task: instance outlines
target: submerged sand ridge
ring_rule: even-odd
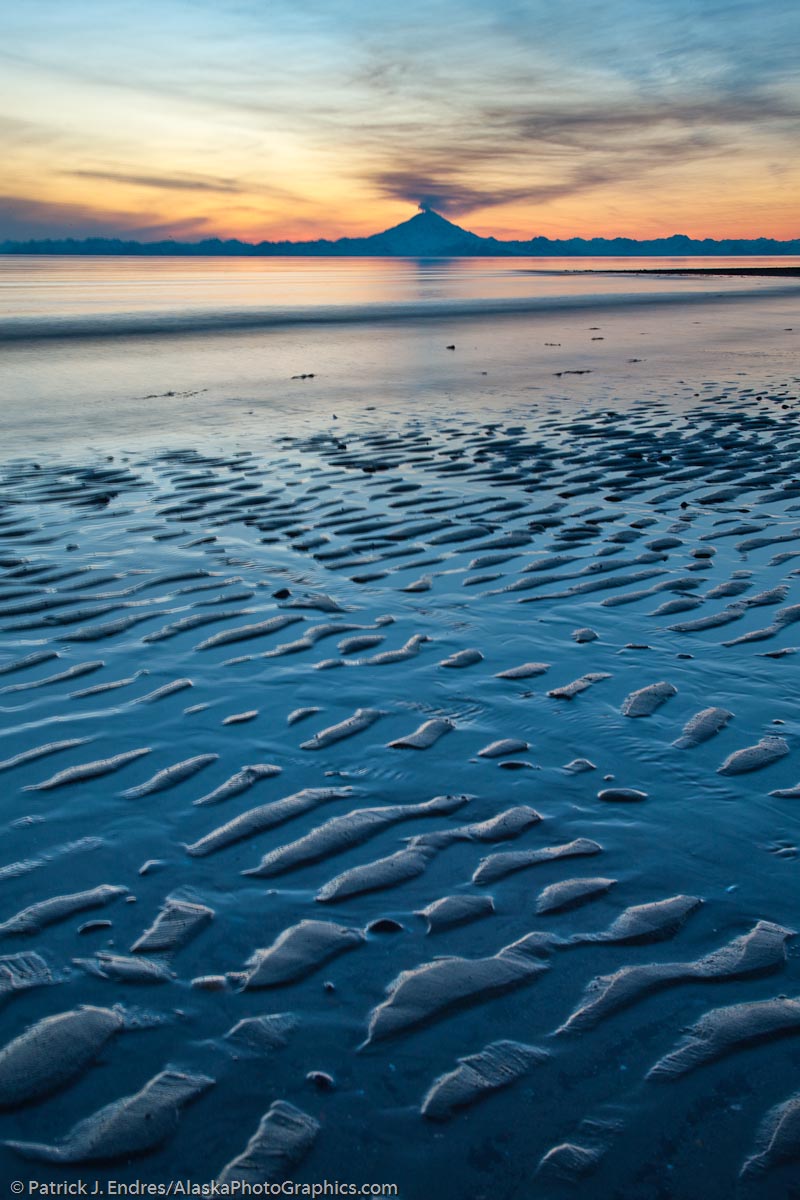
[[[573,415],[542,414],[514,424],[456,414],[390,425],[380,416],[254,450],[191,448],[73,462],[15,460],[0,471],[0,938],[0,1091],[12,1099],[3,1115],[2,1174],[60,1178],[89,1162],[113,1163],[114,1178],[393,1180],[404,1196],[553,1195],[655,1195],[669,1157],[671,1196],[691,1200],[708,1147],[715,1160],[703,1194],[714,1200],[733,1194],[740,1169],[780,1190],[799,1151],[792,1129],[799,1057],[796,786],[800,776],[800,505],[798,380],[764,390],[707,384],[688,411],[649,399],[623,413],[589,404]]]

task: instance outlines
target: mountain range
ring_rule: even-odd
[[[800,238],[784,241],[764,237],[753,239],[695,239],[680,234],[641,241],[624,237],[550,239],[539,235],[528,240],[503,240],[478,235],[456,225],[431,209],[423,209],[411,218],[387,230],[366,237],[300,242],[289,241],[249,243],[234,239],[207,239],[192,243],[169,240],[154,242],[129,241],[109,238],[63,239],[40,239],[28,241],[0,241],[0,254],[175,256],[305,256],[356,257],[360,256],[430,258],[531,256],[535,257],[733,255],[800,255]]]

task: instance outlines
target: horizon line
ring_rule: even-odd
[[[800,250],[800,236],[782,239],[765,234],[740,237],[715,237],[711,235],[696,237],[678,232],[639,238],[624,234],[586,236],[579,234],[555,238],[536,233],[529,238],[498,238],[493,235],[476,234],[454,223],[433,208],[421,206],[413,216],[398,224],[371,234],[356,236],[322,237],[305,240],[280,239],[276,240],[247,241],[237,237],[213,235],[192,241],[170,237],[148,240],[140,237],[114,234],[50,235],[26,238],[0,238],[0,252],[8,248],[59,244],[71,246],[93,244],[135,246],[144,248],[177,247],[189,249],[210,245],[237,246],[256,251],[265,247],[289,247],[301,249],[311,247],[357,247],[403,231],[424,216],[433,216],[456,237],[466,240],[461,255],[441,250],[404,254],[395,250],[393,256],[424,257],[467,257],[463,250],[468,245],[476,257],[485,246],[514,249],[534,244],[556,246],[574,243],[597,245],[616,243],[644,246],[660,243],[681,242],[693,245],[753,244],[766,242],[781,247],[797,245]]]

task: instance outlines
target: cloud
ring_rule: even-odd
[[[117,212],[97,209],[83,205],[40,201],[28,196],[0,195],[0,237],[4,240],[24,240],[42,238],[98,237],[140,240],[156,240],[173,237],[182,240],[195,240],[209,235],[204,217],[167,222],[153,214]]]
[[[554,143],[588,149],[611,140],[672,127],[679,130],[730,132],[742,126],[764,129],[769,126],[786,126],[800,130],[800,101],[767,92],[740,93],[732,95],[700,95],[693,99],[639,97],[622,106],[582,106],[550,109],[522,106],[518,108],[489,110],[483,116],[492,127],[504,127],[511,138]]]
[[[575,105],[488,104],[463,112],[452,137],[445,128],[415,129],[408,135],[370,137],[364,180],[384,198],[427,206],[450,216],[509,203],[542,204],[603,188],[645,181],[652,174],[725,155],[731,158],[752,154],[755,145],[800,135],[800,101],[763,91],[729,97],[714,95],[661,102],[639,100],[603,106]]]
[[[74,178],[88,179],[165,190],[203,191],[207,192],[240,194],[246,190],[244,186],[235,180],[206,178],[191,175],[169,176],[129,173],[111,170],[77,169],[61,173]]]

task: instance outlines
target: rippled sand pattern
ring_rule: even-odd
[[[800,989],[797,949],[800,675],[800,432],[796,381],[764,390],[707,385],[683,414],[656,401],[516,424],[430,416],[392,427],[375,417],[316,437],[276,436],[271,448],[218,454],[193,448],[74,461],[13,461],[0,472],[0,1080],[1,1178],[77,1179],[90,1163],[104,1163],[115,1179],[394,1181],[403,1197],[664,1197],[796,1196]]]

